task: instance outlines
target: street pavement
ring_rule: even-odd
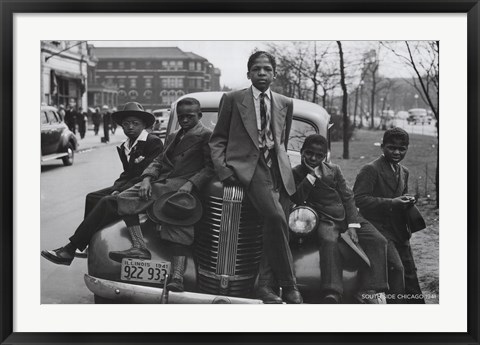
[[[126,137],[123,132],[122,128],[119,125],[113,135],[110,131],[110,139],[109,143],[102,143],[101,139],[104,133],[101,126],[98,135],[95,135],[93,130],[88,130],[84,138],[80,140],[80,136],[77,131],[76,136],[79,144],[78,151],[83,152],[88,150],[107,146],[112,145],[118,145],[126,139]]]

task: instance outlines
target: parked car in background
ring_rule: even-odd
[[[165,138],[166,136],[166,132],[168,123],[170,116],[170,110],[169,108],[165,108],[163,109],[159,109],[152,111],[152,112],[156,119],[154,124],[152,127],[151,133],[156,135],[160,137],[161,138]]]
[[[73,165],[74,160],[74,153],[78,147],[78,142],[75,136],[68,128],[59,115],[57,108],[50,106],[41,106],[40,114],[41,136],[41,162],[60,158],[65,166]]]
[[[426,109],[420,108],[415,108],[408,110],[409,115],[407,119],[408,124],[414,124],[414,125],[419,123],[423,125],[424,124],[430,124],[432,121],[432,116],[428,114]]]
[[[166,292],[164,286],[172,254],[171,249],[161,241],[154,224],[147,220],[142,223],[142,232],[153,260],[124,259],[121,264],[109,259],[109,251],[128,249],[132,245],[124,222],[115,223],[96,233],[89,244],[88,259],[88,272],[84,279],[87,286],[94,294],[96,303],[241,303],[263,303],[254,296],[257,273],[262,252],[262,220],[247,198],[242,187],[236,186],[225,187],[215,176],[201,192],[203,211],[202,219],[195,226],[195,242],[187,258],[187,267],[184,277],[185,292]],[[298,206],[291,211],[289,222],[291,234],[290,243],[298,285],[305,303],[321,303],[318,244],[315,230],[318,220],[314,212],[298,211]],[[308,135],[316,133],[323,135],[329,142],[330,115],[319,105],[301,100],[293,99],[293,118],[288,146],[288,155],[293,167],[301,162],[300,148]],[[363,263],[346,244],[340,241],[344,267],[344,302],[348,303],[358,287],[357,268]],[[202,92],[183,96],[197,98],[202,106],[202,123],[212,130],[217,122],[220,100],[224,92]],[[172,107],[167,133],[171,133],[179,128],[175,103]]]

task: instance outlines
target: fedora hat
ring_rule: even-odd
[[[410,233],[414,233],[418,231],[422,230],[426,228],[426,224],[425,221],[417,207],[414,205],[408,208],[407,208],[406,212],[407,224],[410,231]]]
[[[366,254],[359,244],[355,244],[350,237],[346,232],[340,234],[341,238],[346,245],[351,249],[349,254],[342,246],[338,246],[344,258],[351,256],[349,255],[352,251],[358,255],[366,265],[370,267],[370,261]]]
[[[155,222],[165,223],[175,225],[186,225],[184,226],[192,225],[199,221],[202,215],[203,210],[202,205],[199,199],[196,195],[189,193],[172,191],[174,192],[168,192],[159,197],[147,211],[148,216]]]
[[[142,105],[136,102],[130,102],[125,104],[121,110],[117,111],[112,114],[112,118],[117,124],[121,125],[124,118],[130,116],[134,116],[144,121],[147,128],[152,126],[155,121],[155,116],[150,113],[145,111]]]

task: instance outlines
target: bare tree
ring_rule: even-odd
[[[341,78],[340,80],[343,93],[342,104],[343,126],[343,159],[349,159],[349,138],[348,134],[349,126],[349,119],[347,111],[348,99],[348,92],[345,80],[345,68],[343,51],[341,41],[337,41],[338,48],[339,52],[340,68],[340,72]]]

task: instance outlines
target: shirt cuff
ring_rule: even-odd
[[[358,223],[351,223],[347,225],[349,226],[347,227],[352,228],[361,228],[361,225]]]
[[[315,184],[316,178],[310,174],[307,174],[306,178],[307,176],[307,178],[311,183],[313,185]]]

